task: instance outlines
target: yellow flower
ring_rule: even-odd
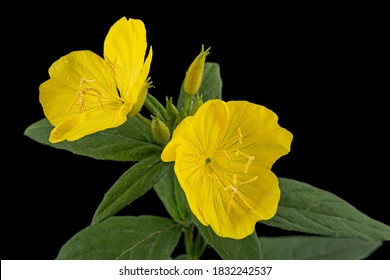
[[[210,225],[217,235],[236,239],[241,239],[253,233],[257,221],[271,219],[276,213],[280,196],[277,176],[270,169],[277,159],[289,152],[292,140],[292,133],[279,126],[277,115],[266,107],[243,101],[234,101],[226,102],[219,100],[209,100],[200,106],[195,115],[185,118],[177,127],[173,133],[172,138],[163,151],[161,157],[164,162],[175,161],[174,169],[181,186],[185,193],[191,210],[201,223],[206,226]]]
[[[49,141],[55,143],[65,140],[72,141],[77,140],[87,135],[123,124],[126,120],[128,115],[133,116],[139,112],[144,102],[150,83],[148,77],[152,56],[152,47],[146,59],[145,58],[147,46],[145,26],[141,20],[127,19],[123,17],[111,27],[104,41],[104,59],[90,51],[74,51],[54,62],[49,69],[50,79],[40,85],[40,101],[45,115],[54,127],[50,135]]]

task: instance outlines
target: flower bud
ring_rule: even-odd
[[[167,124],[171,132],[172,131],[173,131],[176,126],[179,119],[179,113],[177,107],[173,104],[172,97],[168,98],[167,96],[166,98],[166,102],[167,120]]]
[[[204,47],[202,44],[202,48],[200,53],[191,64],[188,69],[184,80],[184,92],[188,95],[192,96],[198,92],[202,79],[204,66],[206,58],[206,57],[209,53],[210,48],[209,48],[205,51],[204,52]]]
[[[173,101],[172,97],[168,98],[167,96],[166,98],[166,109],[168,117],[174,118],[178,117],[179,113],[176,107],[173,103]]]
[[[202,96],[198,94],[195,96],[195,100],[190,112],[190,115],[194,115],[198,109],[203,103]]]
[[[159,117],[158,116],[156,117],[152,116],[152,120],[151,127],[152,133],[155,140],[161,143],[167,143],[170,139],[171,134],[169,129],[165,123],[161,121]]]

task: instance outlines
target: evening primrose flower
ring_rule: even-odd
[[[177,127],[174,131],[171,140],[164,149],[161,156],[162,160],[166,162],[175,161],[174,169],[180,184],[185,194],[192,212],[203,225],[210,226],[218,236],[241,239],[253,233],[257,221],[271,219],[276,213],[280,196],[277,176],[270,169],[277,159],[289,152],[293,136],[290,132],[279,126],[277,115],[265,107],[245,101],[235,101],[209,100],[203,104],[193,116],[186,117]]]
[[[62,57],[52,64],[49,70],[50,79],[40,85],[40,94],[39,98],[45,115],[54,128],[51,132],[49,142],[56,143],[65,140],[72,141],[77,140],[87,135],[123,124],[127,120],[127,116],[133,116],[140,111],[151,83],[147,77],[149,73],[152,56],[152,47],[145,60],[147,46],[145,26],[141,20],[127,19],[123,17],[111,27],[104,41],[104,59],[90,51],[74,51]]]

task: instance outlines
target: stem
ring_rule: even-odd
[[[207,243],[201,233],[198,231],[194,242],[193,249],[193,255],[195,259],[200,259],[200,258],[205,250],[207,246]]]
[[[190,225],[184,228],[184,237],[186,253],[189,257],[193,258],[193,236],[194,224],[190,224]]]
[[[144,105],[149,111],[152,115],[156,116],[160,116],[161,120],[165,122],[167,121],[167,112],[165,107],[155,98],[152,95],[148,93],[144,103]]]
[[[151,127],[151,123],[150,120],[149,120],[140,114],[138,112],[135,116],[144,124],[149,128]]]
[[[190,95],[186,95],[186,97],[183,109],[184,116],[188,116],[190,108],[191,98],[191,96]]]

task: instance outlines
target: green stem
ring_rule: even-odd
[[[166,122],[167,120],[167,112],[165,107],[155,98],[150,94],[148,93],[144,103],[144,106],[148,109],[150,113],[156,117],[159,116],[163,122]]]
[[[207,246],[207,243],[201,233],[198,231],[197,235],[194,242],[193,249],[193,255],[195,259],[200,259],[200,258],[205,250]]]
[[[189,257],[193,258],[193,236],[194,224],[191,224],[184,228],[184,238],[186,253]]]
[[[138,112],[135,116],[144,124],[149,128],[151,127],[151,123],[150,120],[149,120],[140,114]]]
[[[191,96],[190,95],[186,95],[186,97],[183,109],[184,116],[188,116],[189,114],[191,100]]]

